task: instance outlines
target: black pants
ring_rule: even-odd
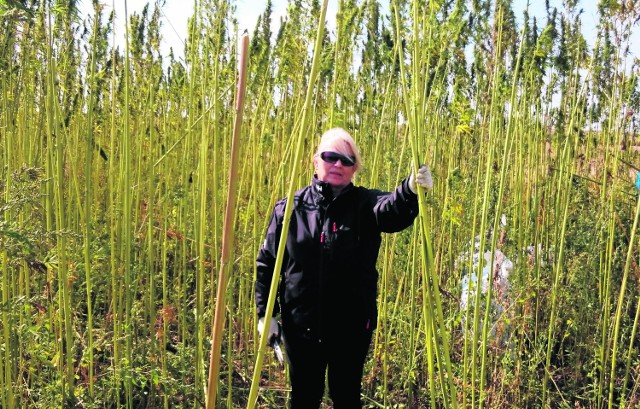
[[[286,325],[282,328],[289,365],[290,379],[292,388],[291,399],[291,409],[312,409],[319,408],[324,394],[325,380],[325,372],[328,376],[329,394],[335,409],[355,409],[362,408],[360,398],[362,377],[364,365],[372,338],[373,330],[362,328],[351,328],[333,331],[331,336],[324,338],[320,341],[295,327],[290,328]]]

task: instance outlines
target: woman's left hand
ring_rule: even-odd
[[[424,189],[429,190],[433,188],[433,182],[431,173],[427,165],[423,163],[418,170],[417,175],[412,173],[409,182],[409,186],[413,193],[417,193],[416,184],[420,185],[420,187]]]

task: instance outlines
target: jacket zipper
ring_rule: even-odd
[[[320,255],[318,281],[318,314],[317,318],[318,322],[317,335],[318,343],[322,343],[323,333],[323,315],[324,277],[324,272],[325,244],[326,240],[325,227],[324,227],[328,206],[324,209],[321,204],[320,209],[320,221],[319,225],[321,230],[320,237]]]

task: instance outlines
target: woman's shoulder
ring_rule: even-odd
[[[294,204],[298,204],[302,202],[310,200],[311,196],[311,186],[306,186],[294,192]],[[284,209],[288,200],[288,196],[284,196],[275,203],[274,208],[275,210],[284,211]]]

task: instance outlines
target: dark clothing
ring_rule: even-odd
[[[417,196],[410,190],[408,177],[391,193],[348,185],[337,197],[333,197],[331,186],[314,178],[311,185],[296,192],[279,284],[279,302],[275,304],[274,314],[281,312],[283,333],[291,345],[303,345],[291,339],[305,338],[311,343],[322,343],[330,340],[333,333],[347,337],[364,329],[369,333],[375,328],[377,317],[376,303],[378,274],[376,267],[382,232],[397,232],[411,225],[418,213]],[[267,231],[265,241],[257,257],[256,301],[258,317],[264,316],[284,217],[286,198],[276,203]],[[303,370],[305,362],[298,366],[296,356],[304,357],[314,353],[313,348],[297,355],[298,347],[287,347],[287,355],[293,355],[291,373],[293,388],[299,388],[295,374]],[[331,366],[331,356],[342,347],[342,339],[324,346],[316,362]],[[359,387],[364,357],[355,369],[359,374]],[[322,370],[322,383],[315,386],[324,388],[324,373]]]
[[[376,301],[378,276],[376,265],[381,239],[381,232],[397,232],[411,225],[418,213],[417,196],[410,190],[407,178],[392,194],[353,185],[346,186],[338,197],[333,198],[329,185],[314,178],[312,184],[296,192],[293,213],[291,217],[279,288],[279,302],[275,307],[274,314],[281,311],[283,324],[291,323],[311,332],[312,336],[320,339],[329,325],[373,327],[377,318]],[[286,198],[276,203],[267,231],[265,241],[257,257],[256,303],[258,316],[264,316],[284,215]]]
[[[335,409],[349,409],[361,407],[360,396],[363,370],[373,333],[373,329],[354,328],[344,333],[335,332],[329,335],[322,340],[312,339],[303,332],[289,331],[284,334],[284,340],[287,353],[292,390],[291,397],[291,409],[297,409],[318,408],[324,395],[325,381],[325,373],[328,377],[329,393]]]

